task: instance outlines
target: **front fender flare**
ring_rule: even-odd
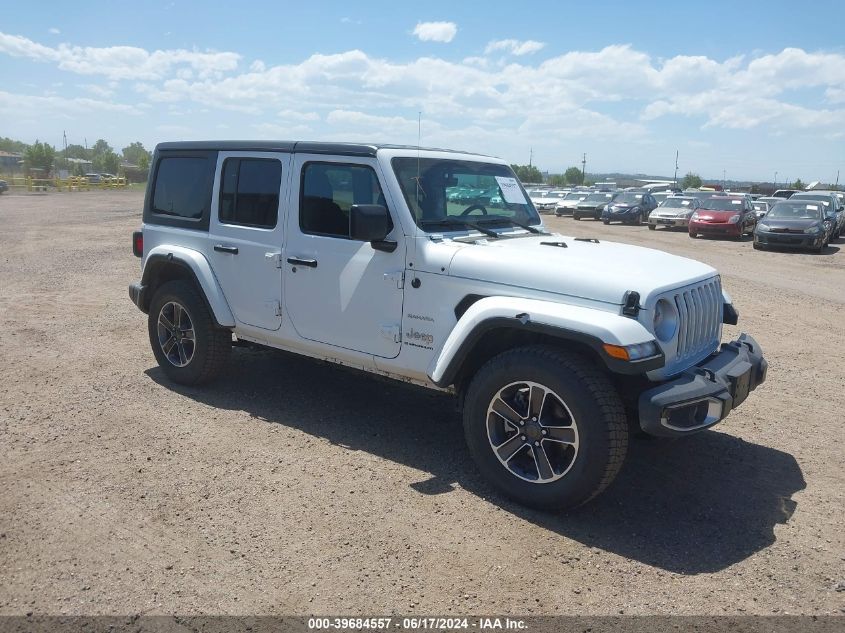
[[[163,263],[179,265],[187,268],[194,278],[200,289],[218,325],[225,327],[235,327],[235,319],[208,261],[202,253],[193,249],[171,245],[159,245],[150,250],[145,258],[142,279],[143,286],[149,286],[151,271],[159,264]]]
[[[517,328],[587,345],[597,353],[609,370],[615,373],[640,374],[663,366],[665,359],[663,355],[637,362],[624,361],[609,356],[603,347],[605,343],[622,347],[653,341],[654,337],[642,324],[631,318],[605,311],[578,306],[512,297],[486,297],[475,302],[462,315],[428,368],[428,376],[438,386],[445,387],[453,383],[465,359],[483,335],[496,328]]]

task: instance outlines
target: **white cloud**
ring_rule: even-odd
[[[55,27],[51,27],[48,29],[48,33],[55,35],[57,35],[61,33],[60,29],[59,29]]]
[[[587,147],[590,142],[610,139],[640,146],[653,138],[661,118],[688,117],[696,127],[736,130],[764,130],[771,135],[794,133],[796,139],[834,137],[845,129],[845,54],[787,49],[777,53],[719,59],[684,54],[661,60],[629,45],[613,45],[590,51],[572,51],[533,63],[528,55],[543,43],[508,39],[489,42],[485,56],[452,60],[434,55],[399,61],[352,50],[329,54],[317,53],[295,62],[271,66],[258,59],[244,65],[236,52],[169,50],[150,51],[132,47],[52,47],[21,37],[0,33],[0,53],[50,64],[90,79],[77,85],[89,101],[72,100],[49,94],[38,97],[5,94],[6,104],[16,99],[45,118],[113,107],[122,112],[143,113],[155,124],[185,123],[188,117],[168,121],[169,114],[193,109],[189,123],[207,137],[219,122],[228,123],[233,133],[261,133],[275,136],[416,142],[417,112],[423,111],[423,143],[498,153],[505,147],[532,146],[557,157],[565,147]],[[14,124],[30,114],[8,107],[4,119]],[[435,35],[436,28],[427,35],[431,41],[449,41],[456,32]],[[133,106],[109,103],[122,97],[121,91],[130,92]],[[42,92],[50,83],[34,84],[30,92]]]
[[[100,112],[107,112],[136,115],[140,114],[140,110],[134,106],[82,97],[68,98],[51,95],[47,96],[42,96],[15,94],[0,90],[0,112],[9,115],[24,112],[29,116],[37,115],[42,116],[52,115],[65,116],[72,114],[86,114]]]
[[[59,69],[87,75],[102,75],[115,79],[137,79],[152,80],[165,78],[175,67],[190,67],[202,77],[218,76],[236,69],[241,56],[233,52],[190,51],[181,49],[148,51],[142,48],[127,46],[99,47],[83,47],[61,44],[57,47],[50,47],[35,42],[25,37],[0,33],[0,52],[16,57],[25,57],[36,61],[56,63]]]
[[[448,43],[452,41],[457,33],[457,25],[453,22],[437,21],[439,22],[421,22],[417,24],[413,31],[413,35],[422,41],[430,41]]]
[[[531,40],[522,41],[514,39],[504,39],[489,42],[485,49],[485,54],[490,54],[494,52],[501,51],[517,56],[521,56],[534,53],[544,48],[546,44],[542,42]]]

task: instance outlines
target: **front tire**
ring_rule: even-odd
[[[656,230],[656,225],[650,224],[648,224],[648,229],[654,231],[652,230]]]
[[[232,340],[230,331],[217,326],[210,311],[192,283],[181,280],[164,283],[156,292],[151,302],[148,319],[148,327],[150,342],[158,364],[170,380],[179,384],[196,385],[211,381],[218,375],[230,357]]]
[[[524,505],[542,509],[565,509],[582,505],[603,491],[613,480],[622,466],[627,449],[628,431],[623,404],[617,392],[607,377],[592,364],[579,356],[549,346],[531,346],[506,351],[487,362],[473,378],[465,394],[463,417],[464,430],[469,449],[479,469],[489,482],[505,495]]]

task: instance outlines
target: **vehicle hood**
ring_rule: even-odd
[[[692,213],[694,209],[687,207],[658,207],[651,212],[651,216],[658,217],[673,217],[684,216]]]
[[[519,289],[540,291],[614,304],[622,304],[625,291],[632,290],[641,294],[641,304],[645,305],[649,296],[711,278],[717,274],[716,270],[706,264],[653,249],[606,241],[590,242],[556,234],[495,240],[479,240],[459,249],[452,258],[448,271],[448,275],[508,286],[508,295]],[[549,243],[565,243],[566,247],[542,244]]]
[[[575,208],[581,201],[573,199],[568,200],[562,200],[558,201],[557,206],[563,208]]]
[[[761,222],[769,227],[769,230],[780,231],[787,231],[802,232],[806,229],[822,223],[820,220],[810,219],[785,219],[764,217]]]
[[[627,211],[636,208],[640,207],[640,203],[610,203],[606,205],[606,209],[613,211]]]
[[[596,202],[590,202],[582,201],[578,203],[576,208],[583,209],[594,209],[605,206],[610,203],[606,201]]]

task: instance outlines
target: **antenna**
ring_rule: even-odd
[[[676,149],[676,153],[675,170],[673,180],[673,187],[677,189],[677,174],[679,166],[678,164],[679,150]]]

